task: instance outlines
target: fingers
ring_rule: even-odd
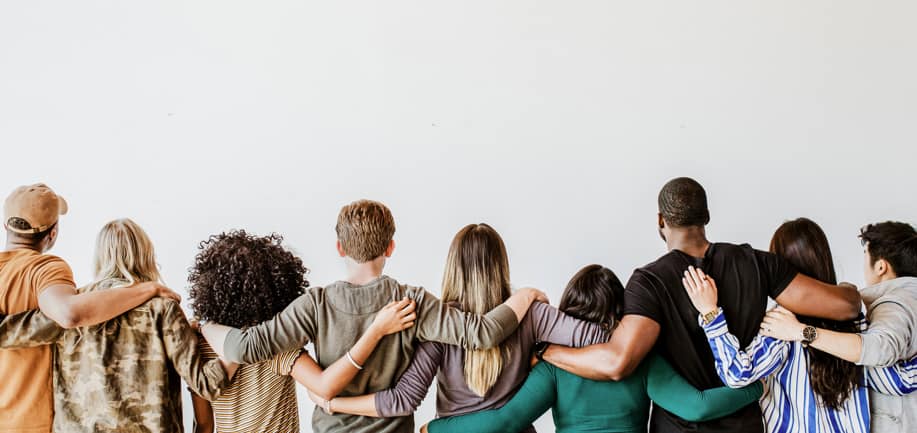
[[[162,297],[172,299],[178,302],[181,302],[181,296],[175,292],[167,288],[166,287],[164,291],[160,293],[160,297]]]

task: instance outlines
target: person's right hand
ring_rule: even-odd
[[[541,302],[547,304],[551,304],[546,294],[540,290],[530,287],[520,288],[516,293],[519,294],[525,294],[529,296],[533,299],[533,302]]]
[[[135,284],[135,286],[144,291],[151,294],[151,297],[160,297],[172,299],[181,303],[181,296],[167,287],[157,282],[144,282]]]
[[[416,306],[416,302],[410,298],[405,298],[399,301],[393,301],[381,309],[375,317],[370,327],[381,336],[396,333],[413,326],[415,322],[416,318],[415,310]]]
[[[684,274],[682,281],[684,286],[691,301],[700,314],[705,314],[717,309],[717,290],[715,282],[712,278],[706,275],[699,269],[690,266]]]

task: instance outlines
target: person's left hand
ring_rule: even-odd
[[[806,326],[799,322],[794,314],[781,306],[768,311],[761,324],[760,334],[785,341],[801,341],[803,336],[803,330]]]
[[[428,423],[421,426],[420,431],[420,433],[428,433],[427,425],[430,423]]]

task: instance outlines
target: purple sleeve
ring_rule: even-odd
[[[534,342],[547,342],[560,345],[574,347],[581,347],[589,345],[603,343],[608,341],[609,335],[606,329],[597,324],[577,319],[567,315],[553,307],[543,303],[533,303],[527,314],[527,318],[523,320],[523,326],[531,326]]]
[[[407,416],[413,414],[426,395],[441,365],[444,353],[444,344],[435,342],[424,342],[417,349],[409,366],[399,379],[395,387],[375,393],[375,406],[379,416],[388,418],[393,417]]]

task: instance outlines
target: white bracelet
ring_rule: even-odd
[[[359,370],[361,370],[364,368],[354,360],[348,350],[346,353],[346,357],[351,364],[356,368]]]
[[[325,412],[329,415],[333,415],[334,413],[331,409],[331,400],[324,400],[323,408]]]

